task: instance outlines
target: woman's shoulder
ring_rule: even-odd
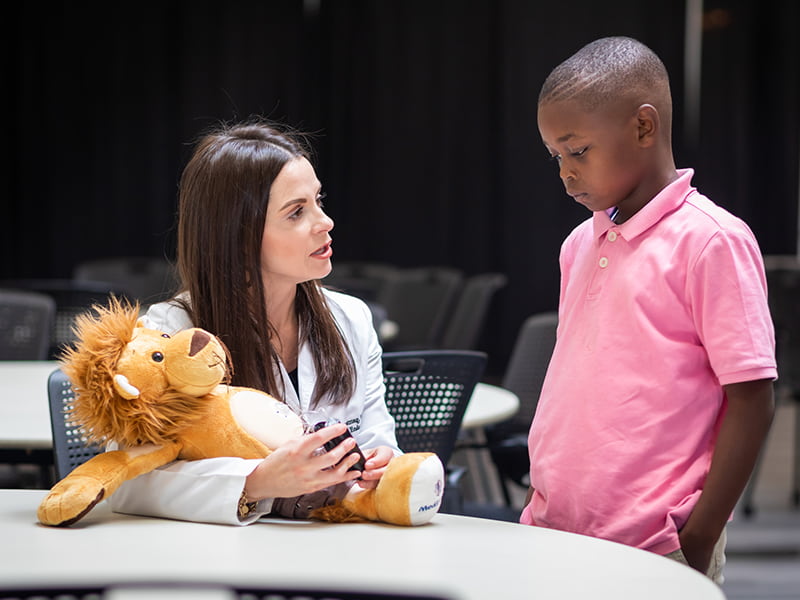
[[[341,292],[331,290],[327,288],[323,287],[322,292],[332,310],[340,312],[345,315],[369,314],[370,310],[368,304],[362,299],[352,295]]]
[[[142,324],[147,328],[154,329],[170,334],[193,327],[193,324],[187,312],[181,303],[177,299],[172,299],[167,301],[161,302],[151,305],[141,319]],[[180,300],[188,300],[188,296],[180,296]]]
[[[332,313],[339,326],[344,330],[349,330],[351,335],[361,335],[371,330],[374,326],[372,309],[363,299],[344,293],[322,288],[323,294]]]

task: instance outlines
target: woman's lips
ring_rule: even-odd
[[[311,254],[311,256],[321,258],[329,258],[332,254],[332,246],[331,242],[329,242]]]

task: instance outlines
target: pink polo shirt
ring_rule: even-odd
[[[768,308],[763,262],[757,242],[747,225],[691,188],[692,169],[685,171],[624,224],[616,226],[603,211],[576,227],[562,246],[560,259],[562,275],[557,341],[529,436],[531,484],[536,491],[521,515],[520,522],[593,536],[664,554],[680,548],[677,533],[687,519],[704,485],[726,401],[720,385],[776,377],[773,328]]]

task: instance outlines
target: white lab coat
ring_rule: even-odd
[[[272,499],[261,500],[253,513],[243,520],[238,518],[238,502],[247,477],[261,460],[230,457],[188,461],[177,461],[123,484],[110,499],[111,508],[116,512],[139,514],[185,520],[239,525],[250,523],[271,510]],[[391,447],[397,455],[401,453],[395,437],[395,423],[385,404],[381,350],[370,311],[364,302],[352,296],[325,290],[324,295],[354,359],[356,375],[356,388],[350,400],[344,405],[320,405],[330,418],[346,423],[361,448],[366,450],[383,445]],[[315,365],[308,345],[304,344],[298,351],[298,378],[299,398],[284,367],[280,364],[280,375],[284,383],[286,404],[299,415],[308,410],[316,377]],[[143,318],[145,326],[172,334],[192,326],[186,312],[176,305],[165,302],[151,306]]]

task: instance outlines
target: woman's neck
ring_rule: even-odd
[[[280,357],[283,364],[287,371],[292,371],[297,367],[298,345],[298,322],[295,308],[296,286],[291,289],[287,289],[281,293],[274,290],[265,291],[265,300],[268,319],[274,331],[270,340],[273,347]]]

